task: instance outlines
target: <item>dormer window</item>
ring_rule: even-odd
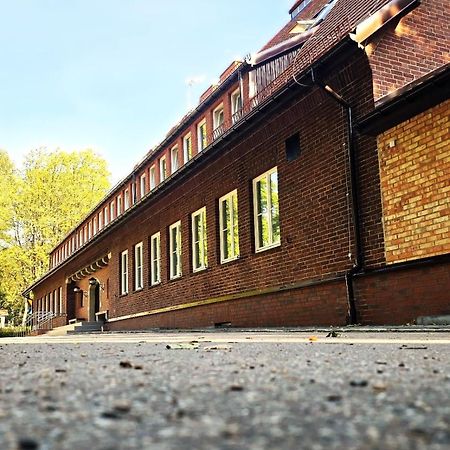
[[[213,126],[214,130],[216,130],[220,127],[221,127],[224,121],[224,113],[223,104],[221,104],[216,108],[214,109],[213,114]]]
[[[306,6],[310,4],[312,0],[303,0],[294,5],[293,9],[290,10],[291,18],[292,19],[293,19],[299,15],[301,11],[305,9]]]
[[[162,157],[161,157],[159,161],[160,175],[160,182],[164,181],[166,179],[167,175],[167,168],[166,157],[164,156]]]
[[[171,150],[171,172],[173,173],[177,171],[179,167],[178,156],[178,146],[174,146]]]
[[[150,190],[153,190],[156,186],[156,169],[154,165],[150,168],[149,172],[150,184]]]
[[[147,174],[143,173],[140,178],[140,198],[142,198],[145,196],[146,192],[146,175]]]
[[[202,151],[207,145],[207,136],[206,123],[206,119],[204,119],[198,124],[197,128],[198,148],[198,152]]]
[[[183,137],[183,147],[184,163],[187,163],[192,157],[192,143],[191,134],[189,133]]]
[[[124,210],[127,210],[130,206],[130,202],[129,189],[127,188],[124,192]]]
[[[240,88],[237,88],[231,95],[231,106],[232,122],[235,123],[240,118],[242,107],[242,99],[241,95]]]

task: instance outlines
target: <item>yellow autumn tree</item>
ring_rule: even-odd
[[[61,150],[49,151],[45,149],[38,149],[31,152],[26,156],[22,170],[12,170],[10,183],[5,186],[5,202],[0,195],[0,236],[2,245],[0,249],[0,291],[4,294],[1,307],[7,307],[17,319],[23,307],[23,299],[20,294],[26,287],[44,274],[48,269],[48,253],[103,197],[109,189],[109,173],[106,161],[91,150],[68,152]],[[5,171],[12,168],[5,163]]]

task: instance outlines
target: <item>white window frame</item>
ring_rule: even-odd
[[[221,263],[226,263],[238,259],[240,255],[239,242],[238,217],[238,209],[237,188],[223,196],[219,200],[219,215],[220,253]],[[224,237],[225,232],[229,232],[231,236],[231,256],[225,258],[225,247],[226,243]],[[225,224],[223,215],[224,209],[224,203],[229,202],[230,208],[230,224]],[[237,242],[237,249],[236,246],[236,240]]]
[[[259,213],[258,210],[259,210],[257,202],[258,202],[257,188],[258,182],[264,179],[269,187],[272,173],[277,173],[277,189],[279,192],[278,183],[278,176],[277,167],[274,167],[259,176],[253,180],[253,194],[254,216],[255,247],[255,251],[258,252],[264,251],[281,245],[281,229],[280,232],[280,237],[279,241],[274,241],[272,221],[273,219],[271,212],[272,212],[272,200],[271,195],[268,195],[268,201],[267,210],[265,214],[263,212]],[[268,234],[268,244],[264,245],[259,242],[259,222],[258,217],[261,216],[267,220]],[[278,215],[279,213],[279,200],[278,202]]]
[[[92,236],[92,223],[90,220],[88,223],[88,240],[90,240]],[[63,250],[64,252],[64,247]]]
[[[142,199],[146,194],[146,176],[145,172],[141,174],[140,179],[140,198]]]
[[[128,187],[124,192],[124,211],[128,210],[130,206],[130,192]]]
[[[151,285],[153,286],[161,283],[161,259],[160,236],[160,231],[151,236],[150,243],[150,249],[151,281]]]
[[[164,154],[159,160],[159,167],[160,179],[160,183],[164,181],[167,177],[167,164],[166,157]]]
[[[192,262],[193,272],[198,272],[206,269],[208,265],[207,262],[207,239],[206,216],[206,207],[203,207],[191,214],[192,248]],[[197,237],[197,231],[195,225],[196,217],[200,217],[200,231]]]
[[[183,153],[184,163],[186,164],[192,157],[192,138],[191,133],[187,133],[183,138]]]
[[[197,125],[197,152],[200,152],[206,148],[208,144],[207,143],[207,133],[206,122],[206,118],[203,118]],[[204,134],[203,136],[202,129],[204,129]]]
[[[181,222],[180,220],[169,226],[169,276],[171,280],[172,280],[182,277],[182,263],[181,259],[182,255]],[[176,254],[177,262],[176,268],[174,265],[174,256]],[[177,230],[176,231],[175,243],[173,237],[173,230]]]
[[[154,165],[152,165],[149,170],[149,174],[150,190],[152,190],[156,188],[156,166]]]
[[[110,212],[110,220],[113,221],[115,217],[115,200],[111,201],[109,206]]]
[[[144,286],[142,285],[144,284],[143,269],[144,265],[143,260],[143,243],[141,242],[134,246],[134,287],[135,291],[142,290]]]
[[[103,210],[104,220],[104,224],[105,226],[108,225],[109,221],[108,207],[106,205]]]
[[[238,88],[234,90],[231,94],[230,98],[231,104],[231,110],[232,122],[234,123],[239,119],[235,116],[242,108],[242,101],[241,90],[239,86]],[[240,107],[237,101],[238,97],[240,100]]]
[[[179,168],[178,146],[179,145],[176,145],[171,148],[170,156],[171,154],[171,173],[172,173],[176,172]]]
[[[117,197],[117,217],[121,215],[122,213],[122,209],[123,205],[122,201],[122,197],[123,196],[119,195]]]
[[[59,292],[58,296],[59,300],[59,309],[61,314],[65,313],[64,309],[63,296],[63,292],[62,287],[59,287]]]
[[[136,181],[133,181],[131,184],[131,205],[133,205],[135,204],[137,195],[136,194]]]
[[[213,111],[213,130],[215,130],[222,126],[224,121],[224,107],[222,102],[221,104],[216,107]],[[221,117],[221,121],[219,120]]]
[[[128,280],[128,250],[124,250],[126,251],[121,252],[120,259],[120,289],[121,295],[125,295],[128,294],[128,287],[129,289]]]

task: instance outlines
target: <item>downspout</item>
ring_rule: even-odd
[[[353,111],[351,105],[340,95],[329,86],[320,81],[315,79],[313,70],[311,70],[312,81],[345,110],[347,118],[347,156],[350,173],[351,212],[353,225],[353,234],[355,249],[354,259],[350,249],[349,258],[353,260],[353,265],[351,269],[346,272],[345,276],[349,314],[349,324],[357,324],[357,311],[354,292],[353,276],[363,268],[364,264],[361,240],[361,227],[359,213],[359,200],[356,187],[357,186],[355,145],[354,140],[354,130]]]

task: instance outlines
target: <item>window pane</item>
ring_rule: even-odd
[[[237,195],[235,192],[232,197],[232,220],[233,232],[232,230],[233,236],[233,245],[234,249],[232,257],[236,257],[240,255],[239,247],[239,243],[238,222],[238,216],[237,199]]]
[[[257,182],[257,208],[258,230],[258,246],[263,247],[269,245],[269,235],[268,212],[268,192],[267,179],[263,178]]]
[[[277,172],[273,172],[270,176],[271,205],[272,243],[280,243],[280,232],[279,209],[278,182],[277,177]]]

